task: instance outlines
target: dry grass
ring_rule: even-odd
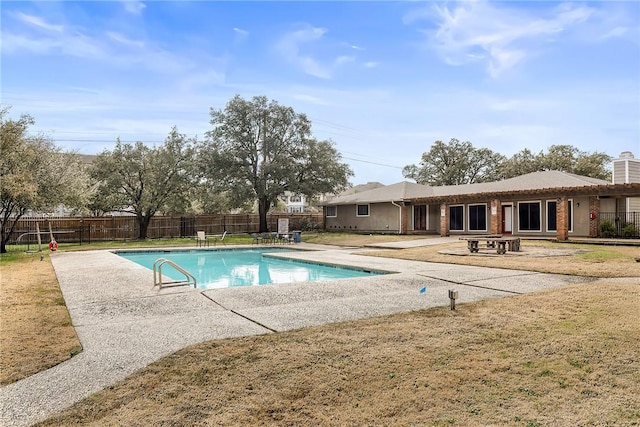
[[[187,348],[153,364],[124,381],[77,404],[41,425],[340,425],[510,425],[519,426],[640,425],[640,335],[640,286],[607,283],[576,286],[510,298],[458,305],[456,313],[443,308],[256,337],[214,341]]]
[[[187,348],[153,364],[124,381],[74,405],[41,425],[395,425],[504,425],[525,426],[548,425],[640,425],[640,284],[624,284],[612,282],[574,286],[510,298],[458,305],[457,312],[442,308],[255,337],[215,341]],[[29,257],[0,264],[1,352],[3,384],[31,374],[68,358],[80,349],[49,261]],[[556,258],[451,256],[436,253],[442,246],[384,252],[384,256],[596,276],[640,276],[634,257],[640,256],[639,247],[559,245],[563,248],[588,250],[584,253]],[[329,243],[355,247],[373,242],[412,239],[416,236],[362,236],[334,235]],[[551,243],[526,241],[525,245],[556,247]]]
[[[21,379],[48,368],[68,359],[81,350],[80,343],[73,328],[48,255],[41,262],[38,254],[23,257],[10,263],[0,264],[0,384],[4,385]]]
[[[518,255],[508,253],[503,256],[499,256],[493,251],[483,251],[479,254],[470,254],[466,248],[466,242],[458,242],[449,244],[391,251],[382,251],[370,254],[378,256],[433,262],[513,269],[583,276],[600,277],[640,277],[640,263],[634,259],[640,256],[640,246],[618,246],[584,245],[525,240],[522,244],[523,253],[535,252],[534,256]],[[454,255],[439,253],[444,250],[458,251],[461,255]],[[557,253],[561,252],[572,253],[567,255],[547,256],[545,252]]]
[[[470,254],[464,241],[400,250],[383,250],[368,253],[368,255],[421,261],[511,269],[594,277],[640,277],[640,263],[635,260],[640,257],[640,246],[622,246],[587,244],[571,244],[540,240],[522,240],[522,252],[497,255],[494,250],[483,250],[478,254]],[[377,235],[353,235],[338,233],[325,233],[308,237],[305,241],[322,244],[330,244],[342,246],[362,246],[401,240],[416,240],[422,238],[417,236]],[[456,252],[457,255],[440,253],[442,251]],[[428,240],[432,237],[421,237]]]

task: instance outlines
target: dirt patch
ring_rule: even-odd
[[[529,246],[516,252],[509,251],[501,255],[496,253],[496,249],[482,249],[481,247],[480,252],[472,253],[466,248],[457,248],[443,249],[438,251],[439,254],[478,257],[502,257],[506,258],[519,257],[534,257],[538,258],[570,256],[571,255],[582,254],[590,252],[590,250],[573,248],[554,248]]]

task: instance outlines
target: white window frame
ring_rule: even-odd
[[[545,226],[547,232],[557,232],[557,200],[548,199],[546,202],[546,212],[545,210],[546,218],[546,228]],[[549,229],[549,203],[556,203],[556,229],[554,230]],[[568,205],[571,212],[570,220],[568,227],[569,227],[568,232],[571,233],[573,232],[573,223],[575,214],[574,209],[573,203],[573,199],[567,199]]]
[[[518,201],[516,205],[516,216],[518,220],[518,232],[530,233],[542,233],[542,221],[544,217],[542,210],[542,200],[532,200],[528,201]],[[537,203],[539,207],[540,217],[540,228],[537,230],[522,230],[521,228],[520,217],[519,212],[520,204],[526,204],[524,203],[531,204]]]
[[[482,231],[486,232],[487,230],[487,223],[489,219],[489,217],[487,214],[487,208],[488,204],[486,203],[476,203],[472,204],[468,204],[467,207],[467,230],[471,232],[472,231]],[[482,206],[484,207],[485,215],[485,225],[484,229],[476,229],[472,230],[471,227],[470,221],[471,217],[470,212],[469,210],[471,206]]]
[[[326,213],[326,217],[330,218],[334,218],[337,217],[337,206],[335,205],[331,205],[333,206],[326,206],[327,210]],[[329,210],[332,209],[333,209],[333,215],[329,214]]]
[[[370,215],[370,204],[356,204],[356,217],[369,217]],[[367,206],[367,214],[365,215],[360,215],[359,212],[359,207],[362,206]]]
[[[569,226],[568,232],[571,233],[573,232],[573,225],[575,214],[573,199],[568,199],[568,203],[569,209],[571,213],[570,217]]]

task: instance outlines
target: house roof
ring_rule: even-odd
[[[612,184],[608,181],[559,171],[543,171],[531,173],[500,181],[480,183],[434,187],[411,183],[405,181],[387,186],[353,194],[343,194],[327,201],[325,205],[336,205],[362,203],[378,203],[394,201],[441,200],[456,198],[460,196],[472,195],[476,196],[500,193],[523,193],[557,189],[576,188],[583,188],[593,186],[607,186]]]
[[[326,205],[335,205],[365,203],[377,203],[395,201],[401,201],[418,197],[422,197],[433,194],[432,187],[422,185],[405,181],[399,183],[350,194],[343,193],[331,199],[324,203]]]
[[[433,187],[433,196],[447,196],[482,193],[513,192],[532,190],[573,187],[580,187],[596,185],[606,185],[611,183],[609,181],[558,171],[546,171],[534,172],[519,176],[499,181],[449,186]]]

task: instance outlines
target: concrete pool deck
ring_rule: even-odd
[[[581,277],[372,257],[366,256],[366,249],[340,248],[303,244],[299,248],[319,250],[291,252],[278,255],[295,259],[394,272],[394,274],[321,282],[204,290],[181,287],[154,289],[152,271],[107,251],[56,253],[51,257],[72,321],[84,350],[69,360],[47,370],[0,389],[0,426],[25,426],[35,423],[116,382],[157,360],[187,346],[209,340],[271,333],[318,325],[448,305],[448,289],[459,291],[459,303],[510,296],[592,280]],[[419,291],[426,286],[426,292]]]

